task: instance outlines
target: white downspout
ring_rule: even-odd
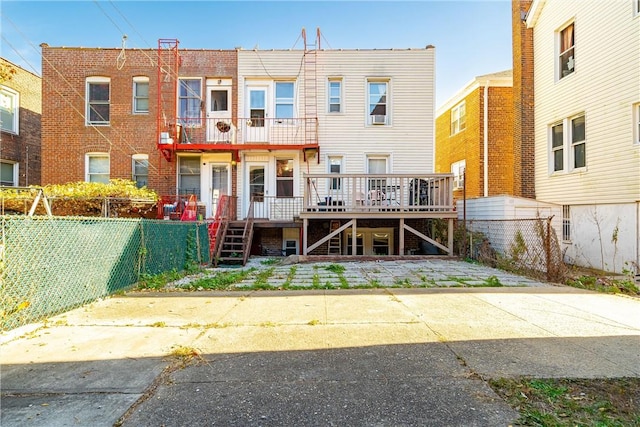
[[[489,99],[488,101],[489,84],[487,80],[484,87],[484,108],[483,131],[484,136],[483,139],[483,154],[484,158],[483,165],[484,197],[488,197],[488,107]]]

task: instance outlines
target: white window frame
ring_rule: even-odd
[[[570,134],[568,138],[568,143],[571,149],[569,150],[570,158],[570,166],[569,170],[582,170],[586,169],[586,119],[585,114],[579,114],[568,119],[569,124],[568,129]],[[574,141],[573,126],[574,121],[581,118],[584,120],[584,139],[580,140]],[[584,157],[584,165],[576,166],[576,151],[580,145],[583,145],[585,150]]]
[[[633,143],[640,146],[640,103],[633,104]]]
[[[389,126],[391,123],[390,116],[391,118],[391,98],[390,94],[391,90],[391,82],[389,78],[368,78],[366,82],[367,103],[366,116],[366,124],[369,126]],[[380,102],[381,97],[377,99],[372,99],[372,96],[377,96],[377,94],[372,94],[371,89],[372,85],[379,85],[384,83],[385,87],[384,102]],[[377,114],[373,114],[374,110],[380,105],[384,105],[385,115]]]
[[[340,174],[344,173],[344,157],[340,155],[327,155],[327,173],[331,174],[335,173]],[[329,178],[328,189],[336,191],[342,189],[342,178]],[[335,172],[333,166],[338,166],[339,171]]]
[[[455,190],[464,188],[464,182],[466,166],[466,159],[462,160],[458,161],[451,164],[451,172],[454,176],[453,183],[453,189]]]
[[[136,184],[137,187],[140,188],[144,186],[148,186],[149,170],[149,161],[148,163],[149,158],[148,154],[133,154],[132,157],[132,179]],[[137,173],[136,174],[137,170],[136,166],[142,162],[146,162],[146,174],[142,173]],[[140,186],[139,177],[145,177],[146,184]]]
[[[203,86],[203,79],[199,77],[181,77],[178,79],[177,98],[178,99],[177,108],[178,121],[182,126],[192,128],[198,128],[202,126]],[[194,94],[190,87],[182,83],[188,81],[198,81],[198,92]],[[183,109],[183,101],[187,101],[185,107],[189,107],[189,104],[193,103],[197,105],[196,110],[191,110],[189,108]],[[185,90],[183,95],[183,86]]]
[[[462,101],[455,106],[451,110],[451,130],[450,135],[454,135],[466,129],[466,101]]]
[[[573,115],[551,124],[548,129],[549,170],[550,175],[577,171],[584,172],[587,168],[587,126],[586,114],[582,111],[581,113]],[[573,142],[573,121],[580,118],[584,118],[585,124],[585,139]],[[585,165],[576,167],[575,164],[576,157],[575,152],[578,146],[584,144],[585,150]],[[562,126],[562,139],[561,144],[555,147],[553,146],[554,128],[558,126]],[[555,152],[562,151],[562,168],[555,171]]]
[[[640,16],[640,0],[634,0],[634,16]]]
[[[183,195],[188,194],[190,195],[195,193],[187,191],[185,190],[197,190],[198,194],[194,194],[200,199],[200,194],[199,194],[202,190],[202,160],[200,156],[191,156],[187,155],[185,156],[178,156],[178,164],[176,172],[177,174],[177,190],[178,194]],[[186,187],[186,188],[182,186],[182,176],[187,176],[198,177],[198,183],[196,188]],[[187,172],[183,172],[182,167],[183,162],[188,159],[191,160],[197,160],[197,166],[198,164],[197,173],[194,171]]]
[[[276,165],[275,172],[276,194],[276,198],[290,198],[295,197],[296,189],[295,184],[296,164],[295,160],[291,157],[281,158],[275,158]],[[291,176],[281,175],[278,166],[278,162],[286,162],[291,166],[290,173]],[[283,183],[291,186],[291,194],[288,195],[279,193],[280,187],[279,183]]]
[[[566,24],[556,32],[556,43],[557,49],[556,64],[557,82],[573,74],[576,70],[575,63],[575,49],[576,45],[575,38],[575,21],[571,21]],[[562,50],[563,46],[563,32],[569,28],[571,27],[573,43],[572,45]],[[568,66],[567,70],[563,70],[563,56],[570,54],[572,54],[566,62]]]
[[[0,86],[0,108],[8,114],[10,114],[12,120],[10,129],[6,125],[3,121],[1,127],[1,131],[9,133],[19,135],[19,101],[20,101],[18,92],[5,86]],[[12,105],[5,107],[4,103],[8,101]]]
[[[0,185],[5,186],[10,186],[14,187],[18,186],[19,172],[19,163],[17,162],[12,161],[8,160],[1,160],[0,163],[3,164],[10,165],[12,168],[12,183],[9,185],[4,184],[0,180]]]
[[[106,175],[106,183],[110,182],[110,158],[109,153],[99,152],[94,152],[90,153],[85,153],[85,182],[105,182],[92,180],[92,176],[102,176]],[[94,159],[99,159],[97,158],[107,159],[108,168],[107,172],[91,172],[91,160]]]
[[[132,92],[133,102],[133,114],[149,114],[149,78],[145,76],[137,76],[133,78],[133,88]],[[147,90],[146,96],[142,96],[138,94],[138,87],[142,86],[146,84]],[[146,109],[140,107],[140,101],[142,101],[146,99],[147,105]]]
[[[327,112],[330,114],[340,114],[344,113],[343,109],[343,87],[342,78],[329,78],[327,84]],[[336,85],[337,87],[337,94],[334,94],[333,90]]]
[[[293,124],[291,121],[297,117],[296,110],[296,85],[294,80],[288,81],[283,80],[274,82],[274,86],[273,90],[274,96],[274,114],[276,119],[276,123],[281,124]],[[292,97],[288,97],[278,96],[278,86],[287,84],[292,86]],[[291,117],[284,116],[280,116],[278,113],[278,106],[291,106]]]
[[[86,78],[86,92],[85,96],[86,102],[86,117],[85,122],[87,126],[110,126],[111,108],[111,79],[108,77],[95,76]],[[108,84],[109,89],[108,100],[90,100],[90,87],[95,84]],[[92,105],[106,105],[108,108],[108,113],[109,117],[105,120],[91,120]]]

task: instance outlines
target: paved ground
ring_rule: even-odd
[[[402,288],[269,291],[134,293],[103,300],[50,319],[45,325],[32,325],[0,335],[0,348],[2,405],[1,426],[110,426],[122,419],[124,426],[189,426],[222,425],[281,426],[285,425],[346,426],[428,425],[433,426],[509,426],[518,416],[487,386],[486,379],[524,375],[535,377],[640,377],[640,299],[601,294],[531,281],[466,263],[440,260],[432,262],[390,262],[348,265],[343,275],[359,279],[367,273],[392,287],[397,279],[425,277],[434,288]],[[329,270],[303,263],[295,269],[296,275],[309,269],[324,282],[333,280]],[[494,275],[505,287],[458,287],[464,280],[475,281],[482,286]],[[177,354],[197,355],[183,367]],[[283,265],[281,275],[291,268]]]

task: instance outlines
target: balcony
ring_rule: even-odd
[[[159,148],[176,151],[187,150],[201,150],[205,151],[220,150],[224,151],[250,149],[300,149],[317,147],[317,119],[301,118],[235,118],[231,119],[217,118],[178,118],[178,125],[171,125],[165,132],[161,132],[159,138]]]
[[[456,214],[453,203],[453,174],[310,174],[305,176],[305,187],[304,198],[300,217],[309,219],[330,217],[339,218],[368,217],[366,218],[404,217],[456,218]]]

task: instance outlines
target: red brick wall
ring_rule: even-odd
[[[451,110],[447,111],[436,119],[436,173],[449,173],[453,162],[466,160],[466,198],[483,197],[484,190],[484,87],[473,90],[465,99],[466,105],[466,130],[450,136]],[[513,119],[513,108],[512,87],[489,87],[488,134],[488,195],[514,194]],[[463,189],[454,190],[454,200],[463,199]]]
[[[527,29],[526,24],[522,22],[522,14],[528,12],[533,0],[512,0],[512,32],[514,111],[514,150],[515,194],[524,197],[535,198],[535,171],[534,107],[533,66],[533,34],[532,29]]]
[[[41,78],[34,74],[0,57],[0,66],[16,70],[8,80],[0,82],[1,84],[19,93],[19,115],[18,134],[2,132],[0,143],[0,158],[18,163],[19,174],[18,181],[19,186],[37,185],[41,184],[41,106],[42,102],[41,87]]]
[[[149,154],[149,187],[161,194],[171,194],[176,192],[176,160],[167,163],[156,148],[157,84],[157,68],[154,62],[158,50],[126,50],[124,66],[118,69],[117,58],[122,49],[80,48],[59,48],[42,45],[43,60],[42,69],[43,76],[42,147],[43,162],[42,169],[43,184],[85,181],[85,154],[91,152],[109,152],[111,165],[110,178],[132,179],[131,155],[138,154]],[[235,111],[237,104],[237,51],[188,50],[180,48],[181,65],[179,72],[180,76],[205,78],[233,78],[232,107]],[[102,76],[111,78],[110,107],[110,126],[85,126],[85,79],[91,76]],[[149,114],[132,114],[132,92],[134,76],[147,76],[149,80]]]

